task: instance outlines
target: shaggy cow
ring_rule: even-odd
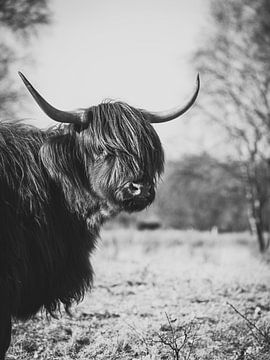
[[[190,101],[183,107],[168,112],[152,114],[146,111],[134,108],[122,102],[105,102],[87,109],[74,112],[60,111],[49,104],[33,87],[23,75],[19,73],[26,86],[42,110],[52,119],[62,124],[44,131],[19,122],[0,122],[0,217],[1,221],[0,236],[0,359],[3,360],[10,342],[11,326],[11,318],[25,319],[29,318],[42,308],[52,315],[56,313],[62,303],[67,311],[73,302],[81,300],[86,290],[91,286],[93,274],[89,256],[95,246],[101,224],[108,218],[122,211],[132,212],[144,209],[154,200],[156,182],[163,170],[163,151],[159,138],[151,124],[169,121],[179,116],[189,109],[196,99],[199,89],[199,77],[197,83],[197,87]]]

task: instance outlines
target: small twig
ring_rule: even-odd
[[[252,329],[256,329],[256,330],[264,339],[268,340],[266,334],[262,332],[260,328],[259,328],[244,315],[237,309],[231,304],[228,302],[226,303],[241,317],[246,321],[249,325],[250,330],[252,331]],[[257,341],[259,341],[259,339],[255,336],[254,332],[253,334]]]
[[[170,327],[172,335],[172,340],[173,346],[172,350],[173,349],[177,355],[177,352],[179,355],[179,351],[181,350],[182,346],[181,346],[180,350],[179,347],[178,349],[177,339],[175,334],[175,330],[172,325],[171,320],[170,320],[168,315],[166,311],[165,313],[166,317]],[[177,358],[178,360],[178,357]]]

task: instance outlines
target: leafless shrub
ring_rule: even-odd
[[[160,330],[155,332],[150,335],[148,334],[144,334],[133,326],[129,326],[135,333],[145,348],[146,354],[152,358],[156,359],[155,356],[158,351],[160,359],[187,360],[199,360],[199,358],[196,354],[196,347],[198,339],[198,335],[199,325],[193,321],[186,324],[180,325],[179,324],[175,325],[176,319],[172,320],[165,312],[167,323],[160,326]],[[168,352],[168,349],[170,354],[168,358]],[[155,353],[153,357],[150,356]]]
[[[165,313],[168,324],[168,327],[164,326],[161,328],[162,332],[157,332],[156,336],[157,338],[156,342],[168,347],[171,351],[174,360],[183,360],[198,359],[195,352],[195,346],[198,338],[197,335],[199,327],[195,322],[191,322],[180,326],[174,326],[172,321],[169,317],[167,313]]]

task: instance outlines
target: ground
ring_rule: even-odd
[[[11,346],[6,359],[40,359],[44,360],[63,359],[84,359],[111,360],[121,359],[164,360],[169,359],[192,360],[270,360],[270,268],[269,253],[263,256],[258,253],[256,241],[248,234],[224,234],[202,233],[191,231],[184,232],[173,230],[139,231],[131,229],[121,230],[106,230],[102,233],[98,248],[91,260],[95,270],[95,282],[92,291],[86,294],[84,301],[72,309],[72,318],[64,313],[58,320],[47,318],[45,314],[40,313],[34,318],[26,323],[18,322],[14,323]]]

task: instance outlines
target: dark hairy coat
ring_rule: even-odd
[[[43,305],[51,314],[56,311],[61,301],[68,308],[73,300],[79,300],[83,295],[85,289],[92,283],[92,271],[88,259],[89,252],[93,249],[98,225],[88,228],[83,214],[78,212],[78,208],[87,203],[87,196],[81,191],[72,191],[72,178],[67,180],[57,169],[51,169],[59,181],[53,181],[41,159],[40,150],[45,142],[51,141],[54,132],[44,132],[19,124],[0,124],[0,217],[1,221],[0,240],[0,283],[1,293],[5,291],[11,314],[20,318],[26,318],[34,314]],[[65,156],[69,157],[70,172],[79,165],[71,161],[73,155],[66,152]],[[59,152],[54,156],[60,158],[59,166],[65,161]],[[60,187],[61,175],[63,179],[65,189]],[[70,188],[71,193],[64,194]],[[71,139],[66,146],[71,145]]]
[[[93,250],[100,226],[103,220],[122,209],[106,204],[106,198],[101,200],[92,178],[105,187],[107,198],[114,197],[120,183],[131,177],[135,178],[143,176],[154,180],[163,170],[163,155],[160,143],[151,125],[147,126],[140,119],[139,112],[134,117],[135,110],[123,103],[105,104],[93,109],[94,115],[89,127],[81,132],[75,132],[73,125],[61,126],[44,132],[21,123],[1,123],[0,128],[0,217],[1,221],[0,238],[0,286],[10,291],[8,295],[11,313],[18,317],[26,318],[32,315],[43,305],[49,313],[54,313],[61,302],[68,308],[74,300],[79,301],[82,297],[86,288],[91,284],[93,271],[88,260],[89,253]],[[112,157],[111,162],[106,162],[104,172],[101,168],[105,162],[97,163],[97,158]]]
[[[143,112],[120,102],[108,102],[89,109],[89,124],[85,129],[77,129],[75,124],[61,125],[44,131],[19,122],[0,122],[0,309],[0,360],[4,359],[4,355],[10,340],[11,316],[27,320],[41,308],[45,308],[48,313],[55,315],[62,302],[68,312],[72,303],[81,300],[86,290],[91,286],[93,279],[93,271],[88,257],[94,248],[102,222],[121,211],[138,211],[149,205],[154,199],[156,181],[163,170],[163,152],[158,136]],[[149,194],[144,198],[125,198],[125,183],[135,181],[149,184]]]

